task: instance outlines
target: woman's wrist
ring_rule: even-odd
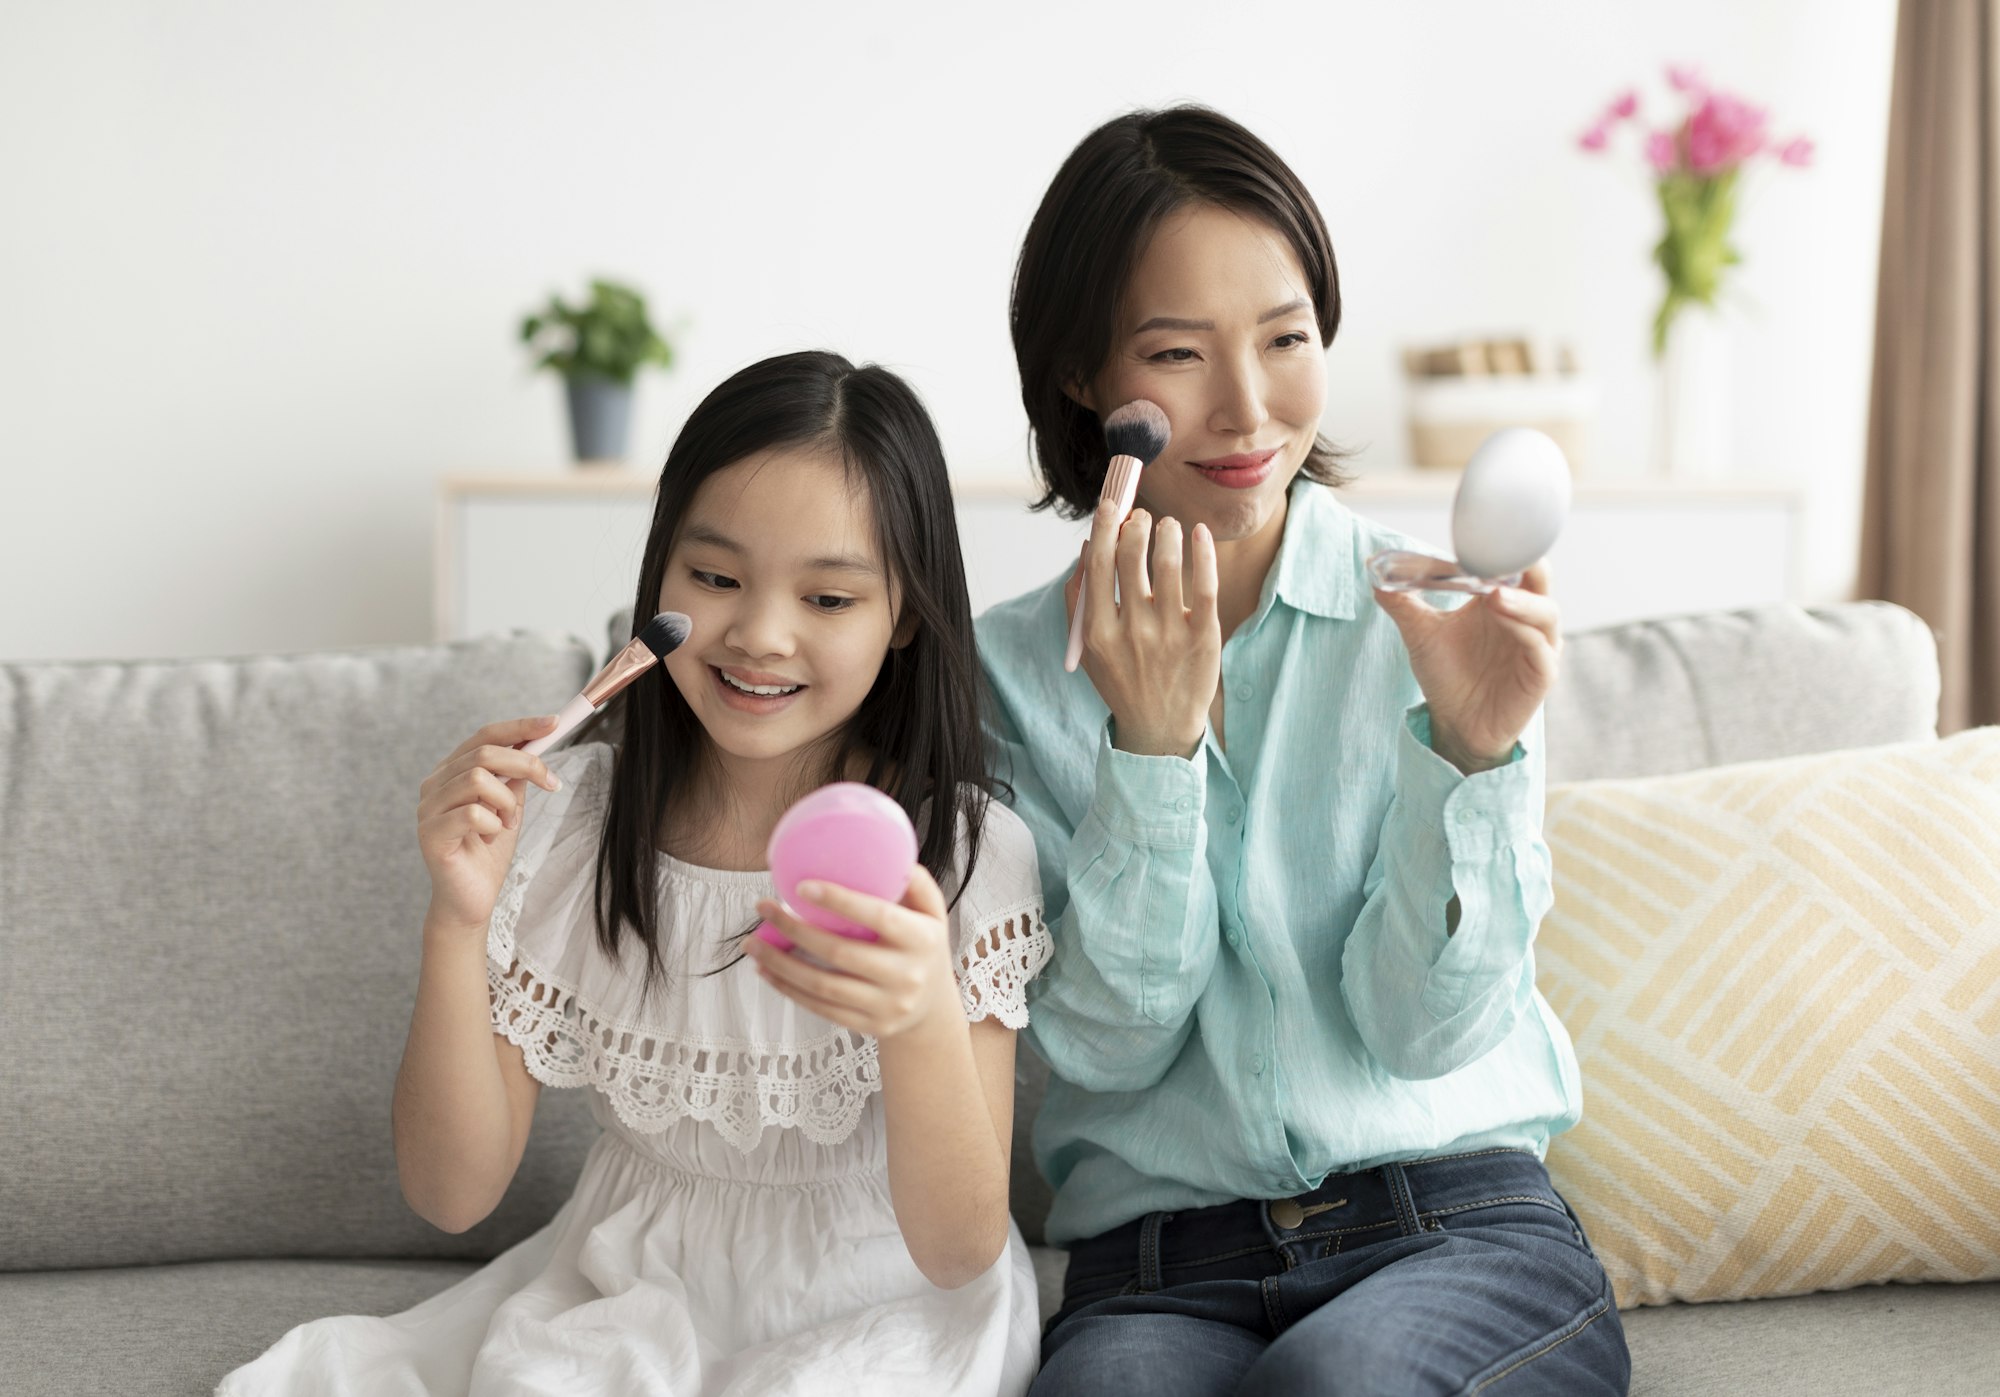
[[[1511,739],[1499,753],[1485,753],[1473,750],[1432,719],[1431,749],[1467,777],[1507,765],[1512,758],[1516,742]]]
[[[1170,735],[1143,728],[1132,728],[1120,723],[1114,714],[1111,722],[1110,739],[1114,748],[1132,755],[1149,756],[1167,756],[1190,759],[1199,748],[1205,728],[1196,731],[1192,738],[1184,741],[1176,739]]]

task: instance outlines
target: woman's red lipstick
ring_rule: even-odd
[[[1253,487],[1269,477],[1279,449],[1273,448],[1260,452],[1238,454],[1189,463],[1212,481],[1227,488],[1242,489]]]

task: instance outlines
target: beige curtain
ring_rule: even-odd
[[[2000,722],[2000,102],[2000,33],[1993,0],[1902,0],[1898,21],[1883,220],[1859,594],[1896,601],[1921,615],[1939,634],[1943,674],[1940,732]]]

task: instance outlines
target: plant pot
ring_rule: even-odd
[[[579,462],[622,461],[625,457],[633,392],[631,385],[602,377],[581,375],[565,379],[574,457]]]

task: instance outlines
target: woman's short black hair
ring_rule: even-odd
[[[1066,517],[1083,517],[1094,507],[1108,463],[1098,416],[1064,392],[1095,377],[1110,355],[1127,285],[1154,231],[1168,215],[1193,202],[1212,204],[1261,221],[1288,240],[1306,276],[1322,343],[1331,345],[1341,318],[1337,264],[1324,220],[1303,183],[1274,151],[1246,128],[1205,106],[1185,105],[1126,113],[1091,132],[1063,162],[1030,224],[1015,271],[1011,301],[1011,327],[1033,455],[1045,491],[1033,508],[1055,507]],[[1326,485],[1341,484],[1338,449],[1321,436],[1308,456],[1303,474]]]

